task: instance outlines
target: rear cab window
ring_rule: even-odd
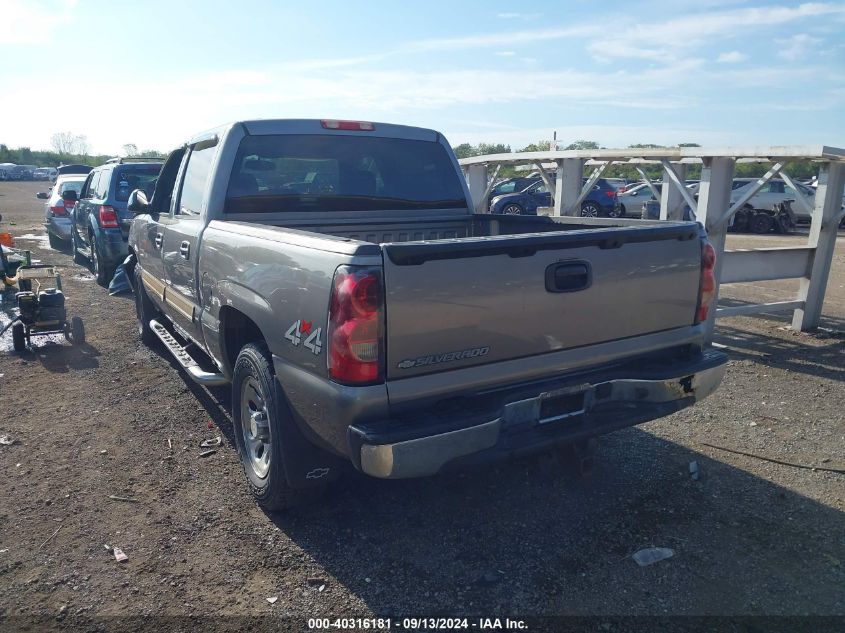
[[[152,198],[162,164],[123,164],[115,169],[115,174],[113,180],[115,184],[114,196],[116,201],[126,202],[133,190],[140,189],[144,191],[148,199]]]
[[[466,208],[467,204],[460,179],[446,149],[437,142],[391,138],[345,135],[293,135],[249,135],[241,141],[228,185],[225,208],[227,213],[254,212],[424,210]]]

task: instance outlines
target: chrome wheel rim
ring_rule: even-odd
[[[598,210],[596,206],[590,205],[586,205],[582,210],[582,217],[598,217]]]
[[[248,377],[241,384],[241,430],[246,454],[253,472],[258,478],[265,479],[269,471],[271,451],[270,446],[269,415],[266,400],[259,381],[252,377]]]
[[[520,209],[518,206],[514,205],[509,205],[504,208],[503,213],[503,214],[514,215],[519,215],[520,213]]]

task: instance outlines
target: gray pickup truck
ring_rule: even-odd
[[[449,467],[571,444],[673,413],[713,393],[724,376],[726,357],[703,345],[703,322],[714,293],[714,251],[697,223],[475,214],[458,164],[445,138],[436,131],[388,124],[329,120],[265,120],[237,122],[196,136],[167,158],[151,200],[140,189],[132,193],[128,207],[133,214],[127,268],[135,289],[139,334],[146,343],[161,340],[192,380],[206,386],[231,384],[234,433],[251,490],[262,506],[276,511],[316,494],[349,463],[374,478],[404,478],[431,475]]]

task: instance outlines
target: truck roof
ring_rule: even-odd
[[[337,119],[257,119],[233,122],[204,131],[192,137],[188,144],[194,144],[211,138],[215,136],[220,136],[233,127],[239,125],[243,126],[249,135],[294,134],[319,134],[352,135],[365,134],[370,136],[396,138],[436,142],[442,137],[437,131],[424,128],[380,122],[365,122],[372,124],[373,130],[351,130],[326,128],[325,123],[331,121],[340,121]]]

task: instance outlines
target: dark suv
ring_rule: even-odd
[[[548,207],[551,203],[551,197],[544,182],[540,181],[520,192],[502,195],[491,200],[491,213],[513,215],[536,215],[538,207]],[[592,189],[581,203],[581,217],[619,217],[621,210],[619,206],[616,190],[603,178],[596,181]]]
[[[160,160],[147,158],[141,159],[113,159],[91,171],[84,184],[72,214],[73,218],[71,237],[75,259],[81,264],[87,258],[100,285],[107,286],[116,267],[127,256],[127,241],[132,214],[127,211],[126,204],[130,193],[136,189],[143,189],[148,197],[152,196],[162,165]]]

